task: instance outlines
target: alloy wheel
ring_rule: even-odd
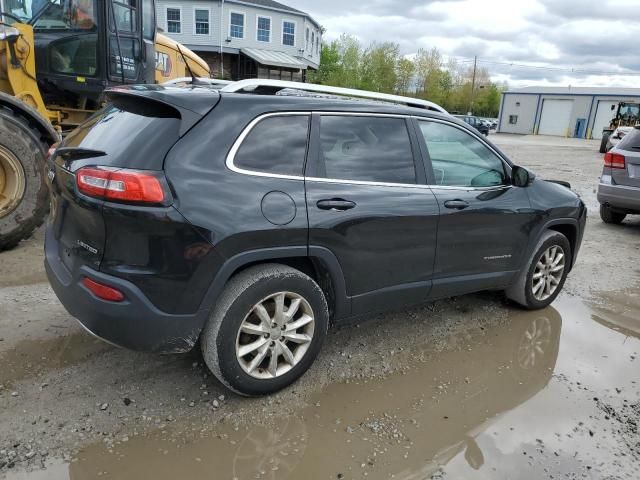
[[[553,245],[548,248],[539,258],[536,264],[531,283],[532,292],[535,298],[540,301],[546,300],[554,294],[558,287],[562,279],[565,267],[565,254],[563,249],[558,245]]]
[[[288,372],[299,363],[309,349],[314,334],[315,318],[309,303],[299,294],[286,291],[270,295],[254,305],[241,324],[236,341],[236,357],[243,370],[249,375],[258,379],[276,378]]]

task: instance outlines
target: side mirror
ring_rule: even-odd
[[[527,187],[534,181],[535,175],[524,168],[519,166],[513,166],[511,174],[512,185],[520,187]]]

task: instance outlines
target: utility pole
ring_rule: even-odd
[[[477,66],[477,56],[474,56],[474,64],[473,68],[472,85],[471,98],[469,110],[469,114],[472,115],[473,113],[473,108],[475,89],[476,76]]]

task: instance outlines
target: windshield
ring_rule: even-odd
[[[7,11],[25,22],[33,25],[35,29],[46,30],[94,30],[97,24],[96,15],[95,0],[5,0],[4,4]]]
[[[619,124],[623,126],[634,127],[640,120],[640,104],[636,103],[621,103],[619,113]]]

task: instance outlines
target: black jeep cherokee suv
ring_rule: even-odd
[[[331,321],[403,307],[444,297],[489,289],[504,289],[508,297],[528,309],[542,308],[554,301],[575,261],[586,221],[585,205],[568,187],[536,179],[526,169],[513,165],[505,155],[465,123],[428,109],[368,102],[298,96],[217,92],[213,89],[137,86],[109,91],[110,104],[69,135],[51,156],[48,164],[52,206],[45,242],[47,276],[61,302],[90,332],[114,344],[133,349],[160,352],[187,352],[200,340],[205,361],[214,374],[231,389],[245,395],[267,394],[291,384],[309,368],[319,351]]]

